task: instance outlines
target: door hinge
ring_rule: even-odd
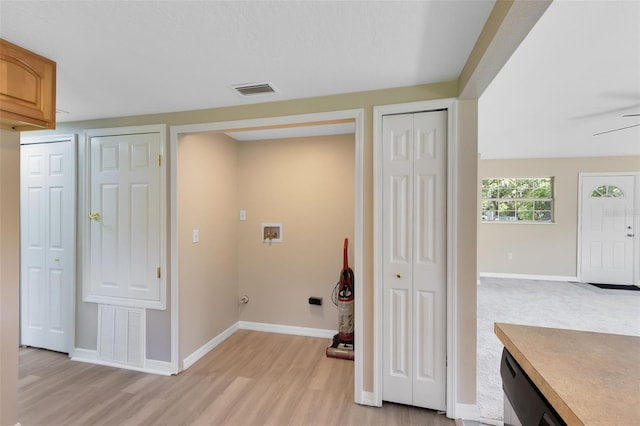
[[[157,267],[157,278],[160,279],[161,277],[161,268],[159,267]]]
[[[160,168],[161,164],[162,156],[161,154],[158,154],[157,163],[158,161],[158,165]]]

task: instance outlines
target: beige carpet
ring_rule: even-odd
[[[477,299],[478,303],[477,342],[477,377],[478,401],[481,417],[486,419],[503,420],[503,395],[499,369],[502,345],[493,332],[493,322],[502,322],[640,336],[640,291],[616,290],[603,290],[587,284],[578,283],[488,278],[482,278],[478,287]]]

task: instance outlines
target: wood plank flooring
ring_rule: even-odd
[[[353,362],[325,357],[324,351],[330,340],[240,330],[190,368],[176,376],[166,377],[71,361],[63,354],[30,348],[20,349],[18,404],[19,420],[22,426],[93,425],[345,425],[421,425],[446,426],[454,425],[453,421],[432,411],[398,404],[385,403],[382,408],[361,406],[353,403]]]

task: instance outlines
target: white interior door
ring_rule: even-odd
[[[580,248],[580,278],[582,282],[629,285],[634,284],[634,270],[637,266],[638,260],[635,225],[636,193],[636,178],[635,174],[623,175],[602,174],[604,175],[581,175]]]
[[[73,141],[21,145],[21,336],[21,344],[69,353],[72,348],[72,332],[74,310],[75,266],[75,149]]]
[[[163,190],[161,156],[164,144],[163,135],[157,132],[143,133],[112,134],[108,130],[104,132],[97,131],[88,138],[90,159],[89,181],[89,210],[83,219],[88,221],[89,247],[88,278],[85,282],[85,301],[137,307],[164,308],[161,267],[162,263],[161,248],[163,204],[161,194]]]
[[[383,400],[442,410],[446,409],[446,166],[447,117],[446,111],[429,112],[387,116],[383,117],[383,287],[384,309]]]

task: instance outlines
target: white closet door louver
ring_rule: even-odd
[[[144,347],[145,313],[144,309],[122,307],[106,305],[99,305],[98,338],[98,359],[106,361],[140,367],[144,366]]]

